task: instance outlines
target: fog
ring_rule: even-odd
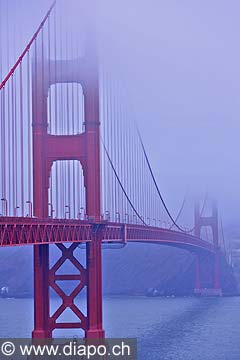
[[[176,211],[187,189],[201,194],[207,190],[218,198],[225,223],[237,223],[240,209],[240,177],[239,156],[240,144],[239,140],[240,124],[240,44],[239,40],[240,28],[239,18],[240,8],[239,1],[221,1],[217,0],[196,2],[190,0],[176,1],[168,0],[162,1],[146,0],[118,1],[102,0],[89,2],[91,19],[96,25],[101,51],[114,65],[117,70],[123,74],[126,82],[126,91],[142,134],[147,150],[161,189],[170,208]],[[52,1],[8,0],[0,0],[2,12],[8,2],[9,9],[9,25],[17,35],[16,41],[20,51],[29,39],[49,7]],[[85,6],[84,1],[58,1],[75,24],[84,22]],[[2,36],[7,30],[1,27]],[[10,50],[12,45],[10,40],[9,44]]]

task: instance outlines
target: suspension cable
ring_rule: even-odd
[[[56,4],[56,0],[52,3],[52,4],[46,15],[39,26],[37,30],[34,34],[22,53],[14,65],[6,76],[0,84],[0,90],[2,90],[15,71],[21,63],[23,59],[27,53],[30,49],[33,43],[36,39],[39,33],[42,29],[44,25],[51,13]]]
[[[146,150],[138,127],[136,123],[136,127],[138,135],[141,145],[148,167],[153,181],[158,194],[161,201],[164,207],[164,208],[173,224],[171,226],[169,229],[172,229],[174,226],[182,232],[187,233],[191,233],[195,230],[195,226],[189,230],[186,230],[177,224],[177,222],[183,210],[186,200],[186,194],[183,201],[183,202],[176,218],[174,219],[169,210],[164,200],[159,188],[155,177],[152,168],[148,157],[146,151]],[[206,204],[207,194],[206,192],[205,196],[202,209],[201,210],[200,216],[202,216],[205,206]]]
[[[153,181],[159,197],[164,207],[164,208],[173,224],[175,226],[182,232],[187,232],[177,224],[170,212],[165,202],[161,193],[154,175],[153,172],[150,162],[148,158],[144,144],[139,130],[137,126],[136,124],[136,126],[138,135],[141,145],[146,161],[151,175]]]
[[[104,143],[103,139],[101,139],[104,149],[110,164],[112,169],[119,184],[128,202],[136,215],[144,225],[147,225],[142,218],[136,209],[128,195],[120,179],[112,161],[110,157],[110,155]]]
[[[186,201],[187,194],[185,194],[182,204],[176,217],[174,222],[176,223],[179,219],[181,215],[185,205]],[[170,230],[174,227],[174,223],[170,226],[169,230]]]

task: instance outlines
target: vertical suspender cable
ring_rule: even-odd
[[[23,83],[22,74],[22,62],[21,62],[19,67],[20,71],[19,70],[20,80],[20,85],[19,90],[20,90],[19,94],[20,100],[20,155],[21,159],[20,161],[21,167],[20,171],[21,181],[21,213],[23,217],[24,215],[24,165],[25,167],[24,160],[24,152],[23,148],[24,144],[24,133],[23,114],[23,95],[24,97],[23,90],[23,86],[22,81]]]

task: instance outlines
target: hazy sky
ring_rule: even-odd
[[[200,1],[184,0],[180,1],[164,0],[125,0],[115,0],[87,1],[91,4],[91,11],[96,21],[102,48],[128,80],[128,90],[135,115],[139,122],[143,137],[161,188],[169,204],[172,208],[181,201],[186,188],[203,191],[207,188],[218,194],[225,219],[238,221],[240,210],[240,173],[239,160],[240,144],[239,140],[240,126],[240,24],[239,20],[240,8],[239,1],[204,0]],[[30,37],[49,5],[52,1],[8,0],[9,6],[15,14],[15,22],[10,24],[17,27],[21,44]],[[66,7],[70,5],[74,8],[74,17],[81,23],[83,1],[60,1]],[[0,0],[1,5],[6,4],[7,0]]]

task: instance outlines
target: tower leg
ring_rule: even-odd
[[[219,253],[218,250],[215,254],[214,261],[214,289],[217,290],[221,291],[220,280],[220,270],[219,259],[220,261],[219,257]]]
[[[209,216],[204,216],[200,213],[199,202],[196,202],[194,211],[195,217],[195,236],[199,238],[201,237],[201,228],[207,226],[211,227],[213,236],[214,253],[209,257],[205,255],[203,256],[199,255],[197,256],[196,271],[196,281],[194,293],[207,296],[222,296],[222,291],[220,285],[220,279],[219,256],[219,245],[218,222],[218,211],[216,201],[212,201],[212,214]]]
[[[52,336],[49,326],[48,322],[49,318],[49,289],[48,282],[49,260],[49,245],[35,245],[34,248],[34,329],[32,333],[32,338],[48,338]]]
[[[102,327],[102,258],[101,239],[97,239],[91,243],[87,243],[87,260],[88,282],[87,300],[88,314],[88,328],[85,334],[87,338],[99,338],[99,339],[104,337],[104,331]]]
[[[198,255],[196,263],[196,283],[195,285],[194,294],[202,296],[222,296],[222,291],[220,286],[219,269],[219,254],[215,253],[214,255],[209,256],[202,256]]]

